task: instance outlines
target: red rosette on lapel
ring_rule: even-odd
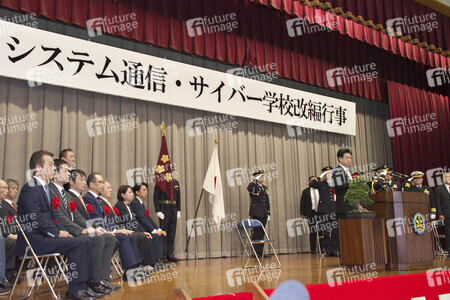
[[[57,210],[59,208],[60,204],[60,199],[58,197],[54,196],[52,200],[52,205],[55,210]]]

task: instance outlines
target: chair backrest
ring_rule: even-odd
[[[27,246],[26,251],[29,250],[31,251],[33,255],[36,255],[22,227],[18,220],[17,216],[14,216],[13,219],[15,223],[16,223],[18,228],[24,239],[28,247]],[[24,257],[25,255],[27,253],[24,253]]]
[[[242,222],[241,221],[243,227],[248,228],[252,228],[261,227],[263,226],[261,222],[259,220],[253,219],[243,219]]]

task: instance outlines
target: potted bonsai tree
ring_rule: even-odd
[[[372,218],[376,216],[376,213],[368,210],[367,208],[374,204],[374,202],[369,196],[369,188],[366,179],[362,176],[356,176],[349,182],[349,188],[346,193],[344,197],[344,201],[348,201],[350,206],[354,207],[354,209],[347,213],[348,217],[355,217]]]

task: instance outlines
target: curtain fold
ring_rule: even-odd
[[[394,82],[387,81],[389,100],[390,117],[393,123],[386,125],[393,130],[391,138],[394,167],[395,170],[407,174],[415,170],[420,170],[424,172],[430,169],[437,168],[442,168],[450,166],[450,156],[448,150],[450,146],[450,102],[448,96],[444,96]],[[431,130],[419,130],[415,125],[419,124],[420,128],[423,129],[422,124],[428,123],[420,121],[430,117],[430,113],[436,115],[437,128],[431,127]]]

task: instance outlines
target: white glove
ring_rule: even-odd
[[[270,221],[270,215],[268,215],[267,221]]]
[[[158,217],[162,220],[164,219],[164,214],[162,212],[158,212],[156,213]]]
[[[431,212],[430,217],[432,220],[436,219],[436,213],[432,213]]]
[[[181,216],[181,212],[179,211],[177,211],[177,218],[178,220]]]

